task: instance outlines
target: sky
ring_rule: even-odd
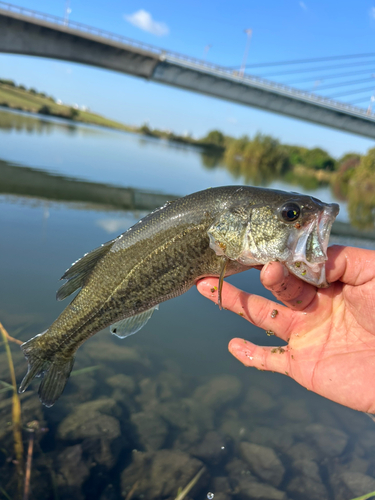
[[[139,0],[16,0],[20,6],[63,17],[68,6],[71,10],[70,19],[119,34],[163,48],[212,62],[223,66],[240,67],[243,59],[247,40],[246,29],[252,29],[251,41],[247,62],[253,64],[268,62],[372,52],[375,33],[375,0],[341,0],[297,0],[239,1],[209,0],[203,1]],[[0,78],[7,78],[52,95],[66,103],[88,106],[91,110],[121,122],[139,126],[146,122],[153,127],[172,130],[180,134],[189,133],[196,137],[204,136],[209,130],[217,129],[236,138],[245,134],[252,136],[258,132],[272,135],[284,143],[324,148],[336,158],[349,151],[364,153],[375,144],[372,140],[294,119],[136,78],[123,74],[68,62],[18,55],[0,54]]]

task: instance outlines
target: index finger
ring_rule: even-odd
[[[275,335],[287,341],[290,336],[290,332],[295,319],[293,311],[283,306],[263,297],[245,292],[224,281],[222,292],[222,303],[224,308],[238,314],[255,325],[269,332],[269,335]],[[199,292],[206,297],[216,303],[218,302],[218,278],[205,278],[197,282],[197,287]]]

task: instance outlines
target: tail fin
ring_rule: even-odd
[[[55,355],[48,358],[40,343],[39,337],[44,334],[40,334],[21,345],[21,348],[28,362],[28,371],[21,383],[18,392],[23,393],[35,377],[43,377],[38,393],[41,401],[45,406],[50,407],[55,403],[62,393],[64,389],[74,364],[74,357],[66,358],[62,356]]]

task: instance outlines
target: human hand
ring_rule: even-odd
[[[229,344],[229,351],[246,366],[286,374],[308,389],[341,404],[363,412],[375,413],[375,251],[338,246],[328,248],[328,260],[326,264],[327,279],[331,286],[325,289],[318,289],[288,273],[280,263],[275,262],[264,266],[261,272],[261,281],[285,306],[256,295],[246,293],[227,283],[223,285],[222,295],[223,307],[240,315],[258,327],[271,331],[288,344],[282,348],[258,346],[246,340],[235,338]],[[217,278],[204,278],[196,284],[199,292],[217,304]]]

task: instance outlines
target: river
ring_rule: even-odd
[[[137,334],[122,341],[103,330],[78,350],[73,374],[60,400],[50,409],[41,406],[37,396],[37,382],[21,398],[24,428],[31,421],[37,421],[32,466],[30,498],[95,500],[175,498],[195,475],[198,481],[184,498],[227,500],[234,499],[348,499],[375,490],[375,424],[369,417],[329,401],[305,389],[286,376],[243,368],[226,350],[232,337],[242,337],[263,345],[283,345],[278,340],[227,311],[220,311],[193,289],[182,296],[162,304],[148,324]],[[54,301],[61,274],[79,257],[132,226],[139,218],[166,199],[184,195],[204,188],[238,183],[224,168],[205,168],[199,150],[126,133],[0,110],[0,320],[10,334],[24,341],[48,328],[67,303]],[[11,391],[0,391],[0,489],[13,498],[15,483],[11,425]],[[260,284],[258,271],[252,270],[227,280],[246,291],[272,297]],[[18,384],[26,371],[26,363],[17,345],[11,344]],[[375,248],[375,241],[334,235],[332,242]],[[7,360],[3,347],[0,353],[0,380],[10,383]],[[310,193],[327,202],[336,201],[327,186]],[[268,186],[296,191],[296,187],[276,180]],[[347,225],[349,216],[343,203],[338,220]],[[24,446],[29,443],[30,432],[23,430]]]

